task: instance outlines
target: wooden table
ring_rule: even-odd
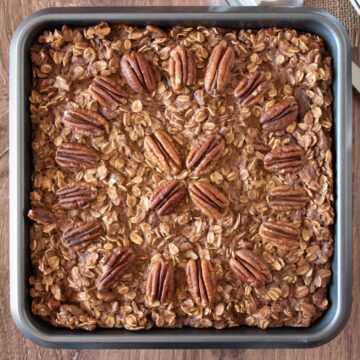
[[[253,360],[262,359],[287,359],[296,360],[319,359],[354,360],[360,358],[360,245],[357,234],[360,230],[360,206],[354,206],[353,218],[354,266],[353,295],[354,301],[350,320],[341,334],[328,344],[314,349],[298,350],[153,350],[56,350],[42,348],[25,339],[17,330],[11,318],[9,307],[8,250],[8,117],[8,57],[9,43],[13,32],[22,19],[38,9],[54,6],[137,5],[226,5],[225,0],[176,0],[168,1],[162,0],[123,1],[99,0],[40,0],[36,1],[26,0],[0,0],[0,7],[2,14],[0,18],[0,120],[0,235],[0,359],[27,359],[50,360],[54,359],[75,360],[88,359],[86,360],[133,359],[186,359],[209,360],[220,359],[224,360],[241,359],[249,359]],[[353,129],[354,139],[358,139],[353,148],[354,189],[360,188],[360,140],[360,94],[354,92],[353,98],[354,124]],[[353,198],[354,204],[360,203],[360,192],[356,190]],[[360,60],[360,49],[354,49],[353,56],[355,60]]]

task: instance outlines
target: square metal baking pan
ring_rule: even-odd
[[[274,14],[274,8],[235,8],[231,7],[191,8],[61,8],[47,9],[36,13],[24,20],[17,29],[12,39],[10,53],[10,190],[10,298],[12,315],[19,330],[31,340],[44,346],[62,348],[253,348],[312,347],[328,342],[340,332],[349,317],[351,306],[352,260],[352,165],[351,50],[346,32],[334,17],[319,10],[304,8],[290,9],[278,8]],[[334,123],[333,132],[334,144],[333,148],[335,177],[335,210],[336,216],[334,230],[335,250],[332,264],[333,276],[329,291],[330,307],[320,319],[308,328],[283,328],[262,330],[245,326],[223,330],[186,328],[180,329],[153,329],[141,332],[132,332],[121,329],[97,329],[91,332],[54,327],[32,314],[28,280],[31,271],[29,237],[29,221],[26,216],[29,208],[28,194],[31,189],[32,158],[31,153],[31,127],[28,98],[31,85],[31,67],[28,50],[42,31],[60,27],[64,24],[71,26],[89,26],[101,21],[120,22],[141,26],[149,23],[165,27],[177,24],[217,26],[231,28],[292,27],[299,30],[318,34],[324,38],[333,59],[334,76],[333,89],[334,101],[333,105]]]

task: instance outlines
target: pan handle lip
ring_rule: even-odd
[[[175,333],[165,337],[159,334],[155,335],[149,332],[137,333],[132,333],[123,329],[117,329],[111,334],[106,334],[88,333],[84,331],[77,331],[71,330],[72,334],[50,334],[39,327],[33,322],[24,308],[20,308],[11,304],[11,313],[16,326],[22,335],[34,343],[49,348],[105,348],[109,349],[114,348],[168,348],[274,348],[308,348],[317,347],[329,342],[339,334],[347,322],[350,312],[350,308],[345,312],[341,312],[340,317],[334,317],[332,322],[335,326],[330,325],[332,331],[322,334],[313,336],[306,336],[307,328],[305,328],[302,334],[287,334],[288,328],[283,328],[284,332],[276,335],[265,333],[267,332],[261,329],[262,335],[254,334],[245,336],[242,334],[241,341],[238,335],[223,334],[228,338],[226,339],[215,338],[221,333],[209,335],[199,333],[197,334],[179,335]],[[62,329],[53,328],[55,332]],[[224,330],[214,330],[219,332]],[[298,337],[302,337],[300,342]],[[294,331],[297,329],[290,329]]]

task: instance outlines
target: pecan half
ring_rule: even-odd
[[[71,318],[71,316],[79,317],[83,315],[84,315],[84,310],[83,310],[79,307],[75,305],[67,304],[63,304],[62,306],[61,304],[60,310],[58,315],[60,318],[63,314],[64,316],[64,318],[69,319]]]
[[[171,261],[158,260],[152,267],[149,273],[146,284],[146,296],[150,302],[158,301],[162,304],[166,303],[172,300],[174,291],[174,267]]]
[[[259,233],[263,240],[264,241],[270,243],[279,248],[285,250],[290,250],[295,249],[299,247],[299,243],[300,229],[296,225],[292,224],[282,221],[277,221],[275,222],[265,222],[260,226]]]
[[[79,171],[92,168],[96,166],[97,162],[99,161],[99,157],[96,151],[88,146],[83,144],[73,143],[62,143],[57,149],[56,153],[55,160],[57,164],[66,170],[71,171]]]
[[[239,103],[244,106],[252,106],[258,103],[266,93],[269,89],[269,83],[266,79],[266,75],[262,72],[257,72],[259,73],[251,74],[246,76],[242,79],[234,90],[234,94],[235,98],[238,98]]]
[[[189,291],[192,297],[196,304],[204,306],[208,306],[212,304],[216,295],[216,279],[210,261],[203,259],[194,260],[192,259],[188,261],[186,268],[186,277]]]
[[[97,289],[102,290],[109,288],[129,267],[135,259],[135,254],[131,248],[122,248],[118,247],[107,253],[104,257],[102,261],[104,268],[103,274],[97,279]]]
[[[186,189],[185,184],[181,182],[174,179],[166,181],[157,188],[152,195],[150,199],[149,206],[150,209],[156,209],[158,215],[161,216],[169,214],[175,210],[179,203],[186,194]]]
[[[122,56],[121,63],[121,69],[122,73],[130,88],[134,91],[138,93],[142,93],[146,90],[151,91],[155,90],[157,84],[156,81],[155,75],[151,66],[142,54],[134,51],[130,54],[126,54]]]
[[[197,145],[189,154],[186,160],[186,165],[189,170],[195,169],[194,173],[197,175],[209,173],[216,165],[220,159],[224,151],[225,147],[225,142],[221,135],[217,134],[215,135],[211,135],[201,138]]]
[[[294,88],[294,96],[298,105],[299,111],[299,115],[301,122],[304,118],[304,117],[309,110],[310,108],[309,100],[306,94],[306,90],[302,88],[298,87]]]
[[[234,63],[235,56],[233,48],[230,46],[225,48],[219,43],[213,50],[209,59],[205,75],[204,84],[205,90],[210,93],[220,93],[224,91],[231,78],[231,71],[233,67]]]
[[[286,145],[278,149],[274,149],[264,156],[264,168],[269,171],[274,172],[278,172],[283,173],[288,172],[292,173],[301,169],[303,165],[303,160],[304,152],[301,148],[294,144],[289,144],[291,145]]]
[[[170,136],[164,131],[159,130],[152,134],[145,137],[144,144],[145,152],[150,161],[152,162],[153,166],[157,166],[160,170],[166,173],[176,174],[180,171],[181,167],[181,161],[179,155],[173,142]]]
[[[284,99],[276,103],[265,112],[260,119],[260,123],[262,124],[262,128],[267,131],[277,131],[285,129],[287,126],[297,119],[298,115],[298,107],[297,103],[293,100],[288,99]]]
[[[191,52],[187,49],[181,46],[177,46],[176,48],[172,50],[171,55],[169,61],[169,73],[170,77],[171,85],[174,90],[178,90],[187,85],[193,85],[196,81],[196,66]]]
[[[221,216],[225,208],[229,206],[229,201],[225,194],[216,187],[208,182],[202,181],[197,181],[189,184],[189,193],[192,200],[202,213],[210,217],[216,218]]]
[[[37,223],[45,225],[55,222],[56,218],[55,216],[50,209],[43,207],[34,207],[29,210],[28,215],[29,218]]]
[[[89,183],[81,182],[74,182],[63,187],[57,191],[57,195],[59,200],[59,204],[62,208],[69,209],[73,209],[85,206],[97,198],[97,188]]]
[[[303,209],[309,200],[307,193],[304,189],[291,187],[291,186],[282,185],[280,186],[276,186],[269,190],[267,198],[267,202],[272,209],[279,211],[287,211],[297,209]]]
[[[128,95],[121,87],[117,85],[115,81],[107,77],[103,76],[96,76],[89,87],[88,91],[95,100],[99,102],[102,106],[107,107],[113,110],[126,99]]]
[[[78,109],[65,111],[64,116],[62,120],[65,126],[70,128],[76,133],[87,136],[97,136],[102,135],[104,131],[103,127],[106,122],[104,118],[99,114],[97,112],[86,109]]]
[[[75,223],[68,226],[64,229],[62,236],[69,246],[69,247],[82,246],[86,245],[89,242],[99,238],[103,234],[103,229],[101,225],[98,221],[94,220],[84,221]]]
[[[250,250],[245,248],[237,251],[236,250],[235,257],[229,260],[229,265],[234,273],[241,281],[254,287],[259,287],[264,285],[272,280],[271,272],[267,264],[261,257]]]
[[[146,32],[150,33],[152,38],[156,39],[160,39],[168,37],[167,33],[158,27],[153,25],[146,25]]]

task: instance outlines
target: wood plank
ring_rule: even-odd
[[[360,301],[354,301],[350,320],[343,332],[330,343],[316,349],[252,350],[83,350],[60,350],[46,349],[33,344],[22,336],[17,330],[11,319],[9,308],[8,262],[8,155],[6,151],[0,158],[0,220],[0,277],[0,339],[1,359],[8,359],[45,360],[52,359],[75,360],[119,360],[123,359],[132,360],[138,359],[195,360],[231,360],[235,359],[256,360],[289,359],[293,360],[316,359],[360,359]],[[0,155],[8,144],[8,124],[7,120],[8,114],[7,108],[8,96],[8,51],[10,39],[13,32],[22,19],[36,10],[52,6],[79,6],[120,5],[124,4],[129,5],[220,5],[225,4],[225,0],[175,0],[169,1],[163,0],[121,1],[101,0],[79,0],[75,1],[57,0],[29,1],[23,0],[0,0],[1,9],[5,16],[0,17],[0,41],[2,50],[0,54]],[[355,190],[354,199],[353,229],[354,243],[354,268],[353,299],[360,299],[360,261],[360,244],[358,238],[360,231],[360,209],[357,205],[360,201],[360,193]],[[354,189],[360,188],[360,144],[358,140],[354,145],[353,175],[354,179]],[[360,139],[360,94],[354,93],[354,120],[353,139]],[[360,51],[354,51],[354,58],[360,60]]]

